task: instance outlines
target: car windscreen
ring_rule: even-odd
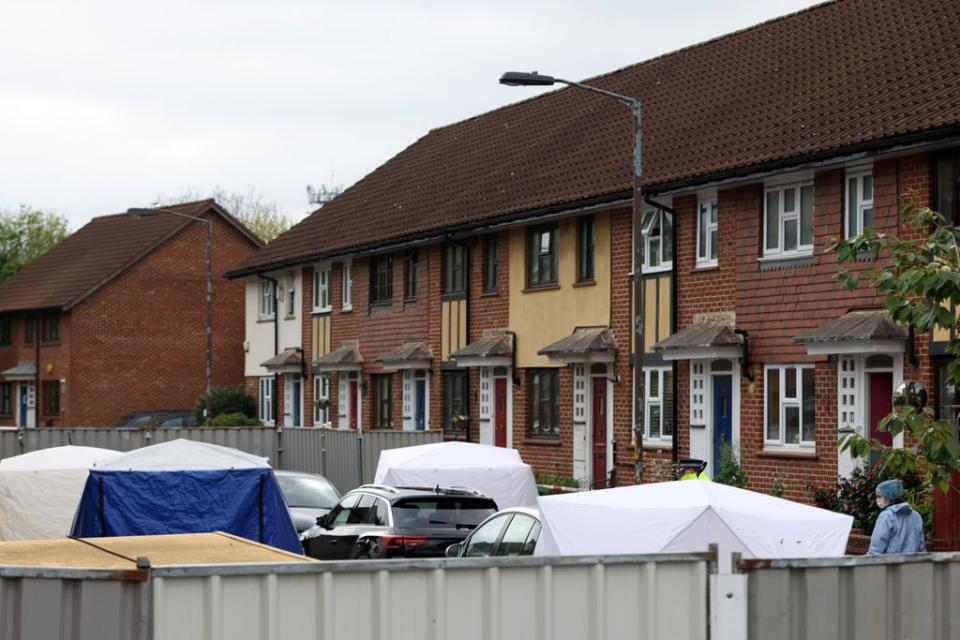
[[[443,528],[448,529],[460,528],[465,529],[473,529],[486,518],[496,512],[495,502],[486,498],[438,496],[434,497],[422,497],[406,499],[393,504],[393,512],[395,527],[403,529]]]
[[[316,478],[292,477],[278,476],[277,479],[288,507],[329,509],[336,505],[339,499],[339,495],[333,485],[324,479]]]

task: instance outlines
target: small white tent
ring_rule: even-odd
[[[849,516],[754,492],[709,482],[689,480],[622,487],[604,490],[543,497],[539,500],[542,522],[542,531],[536,550],[537,555],[578,555],[705,551],[712,542],[719,545],[719,565],[722,572],[730,572],[730,553],[739,552],[746,558],[836,557],[844,555],[853,519]]]
[[[90,469],[95,463],[121,454],[113,450],[79,446],[61,446],[36,451],[0,460],[0,540],[24,540],[57,538],[67,536]]]
[[[383,485],[428,487],[441,486],[463,486],[473,488],[494,500],[500,509],[516,506],[535,505],[537,500],[537,489],[531,466],[523,462],[518,452],[514,449],[454,441],[383,450],[380,455],[374,483]]]

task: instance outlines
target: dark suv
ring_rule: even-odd
[[[302,534],[301,541],[308,556],[323,560],[350,559],[443,557],[447,546],[460,542],[483,520],[497,511],[496,502],[471,489],[449,488],[392,487],[373,485],[364,485],[347,493],[329,513],[317,519],[317,525]]]

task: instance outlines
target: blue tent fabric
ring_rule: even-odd
[[[269,467],[216,470],[152,471],[91,470],[83,492],[70,535],[74,537],[93,537],[193,533],[222,531],[299,554],[302,548],[274,474]]]

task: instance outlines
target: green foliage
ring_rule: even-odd
[[[260,420],[254,417],[250,417],[243,413],[237,412],[233,413],[225,413],[217,415],[211,422],[211,426],[216,427],[251,426],[262,426]]]
[[[212,390],[211,399],[211,415],[214,420],[224,414],[241,414],[250,418],[257,418],[257,407],[255,398],[249,395],[244,387],[242,385],[235,387],[217,387]],[[205,424],[204,411],[207,406],[207,397],[205,393],[198,400],[194,410],[198,424]]]
[[[0,211],[0,283],[10,277],[61,241],[69,234],[67,218],[24,205],[21,205],[18,212],[14,213]]]
[[[770,496],[781,498],[784,494],[786,492],[787,484],[790,478],[790,474],[784,470],[778,470],[774,478],[773,485],[769,493]]]
[[[839,478],[834,487],[819,488],[812,485],[808,486],[808,492],[816,506],[836,512],[851,515],[854,519],[854,528],[860,528],[868,534],[872,533],[880,510],[876,504],[876,488],[879,483],[889,479],[898,478],[903,482],[904,498],[924,516],[926,528],[932,527],[932,495],[930,495],[929,486],[922,477],[914,473],[899,475],[879,465],[855,468],[848,478]]]
[[[214,197],[218,204],[229,212],[265,242],[269,242],[292,227],[296,220],[291,216],[281,211],[275,201],[269,200],[252,188],[245,192],[233,192],[219,186],[209,190],[187,188],[172,197],[161,193],[157,198],[157,206],[167,206]]]
[[[721,446],[721,461],[719,469],[712,479],[715,482],[740,488],[746,488],[748,481],[748,476],[740,465],[736,457],[730,444],[723,442]]]
[[[535,480],[537,484],[562,486],[567,487],[578,487],[578,483],[577,480],[571,477],[555,474],[549,474],[537,472],[535,475]]]
[[[936,212],[911,204],[902,213],[913,231],[928,234],[924,238],[911,240],[869,229],[856,238],[832,241],[830,249],[836,252],[840,265],[849,264],[860,255],[889,256],[882,266],[855,275],[842,266],[838,271],[837,280],[848,289],[855,289],[864,277],[884,300],[884,307],[895,322],[904,326],[912,326],[922,333],[929,333],[936,327],[955,330],[959,323],[953,308],[960,303],[960,229],[952,227]],[[906,432],[912,436],[910,446],[902,448],[887,447],[875,439],[868,439],[854,433],[848,434],[840,441],[840,449],[855,458],[867,458],[872,451],[878,454],[883,466],[897,477],[919,472],[944,491],[949,490],[951,471],[960,470],[960,446],[951,424],[935,419],[932,408],[919,409],[899,408],[880,422],[879,428],[895,435]],[[960,385],[960,339],[954,338],[948,344],[946,352],[954,357],[947,367],[949,383]]]

